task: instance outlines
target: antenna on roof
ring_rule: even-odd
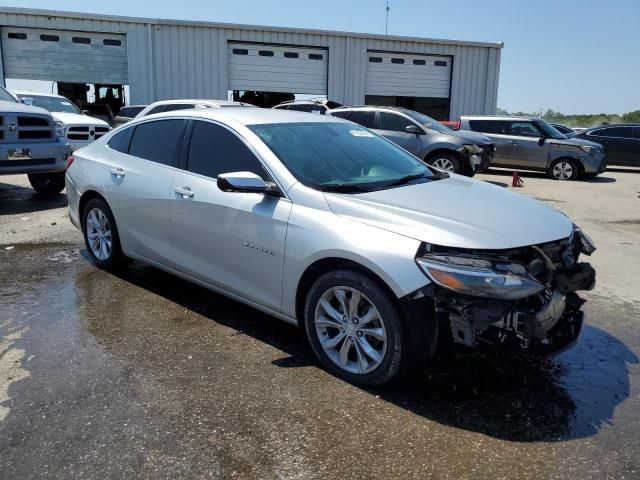
[[[386,11],[385,30],[385,35],[388,35],[388,24],[390,7],[389,4],[389,0],[387,0],[386,5]]]

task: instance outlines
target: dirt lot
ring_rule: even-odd
[[[364,390],[338,380],[317,367],[300,331],[253,310],[138,263],[118,277],[98,270],[88,263],[80,235],[67,220],[64,194],[46,202],[35,197],[24,177],[0,177],[0,478],[271,478],[298,479],[359,478],[638,478],[640,474],[640,286],[640,173],[609,172],[590,182],[559,183],[535,174],[525,175],[523,192],[566,212],[593,237],[600,250],[591,259],[598,272],[598,287],[587,295],[588,322],[576,347],[541,365],[497,364],[480,358],[461,358],[447,370],[437,369],[388,389]],[[492,172],[479,177],[510,189],[509,172]]]

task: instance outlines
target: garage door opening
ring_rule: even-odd
[[[450,90],[453,57],[368,51],[365,102],[369,105],[396,106],[403,107],[418,111],[438,120],[445,120],[449,118],[450,112]]]
[[[228,48],[230,99],[250,103],[257,106],[269,108],[285,101],[319,96],[326,97],[328,77],[328,50],[324,48],[305,47],[265,44],[248,44],[229,42]]]

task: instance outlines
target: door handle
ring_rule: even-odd
[[[119,177],[123,177],[125,176],[125,172],[124,171],[122,168],[112,168],[110,171],[112,175],[113,175],[119,178]]]
[[[192,192],[190,187],[186,186],[185,187],[179,188],[179,187],[174,189],[175,193],[179,195],[184,199],[190,198],[194,197],[194,193]]]

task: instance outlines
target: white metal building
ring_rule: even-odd
[[[462,114],[493,114],[496,109],[501,43],[485,43],[256,26],[135,18],[14,8],[0,8],[0,78],[45,80],[89,84],[112,84],[129,85],[131,103],[148,103],[155,100],[174,98],[214,98],[227,99],[230,91],[284,92],[322,96],[344,104],[377,104],[410,106],[418,110],[437,111],[442,118],[456,118]]]

